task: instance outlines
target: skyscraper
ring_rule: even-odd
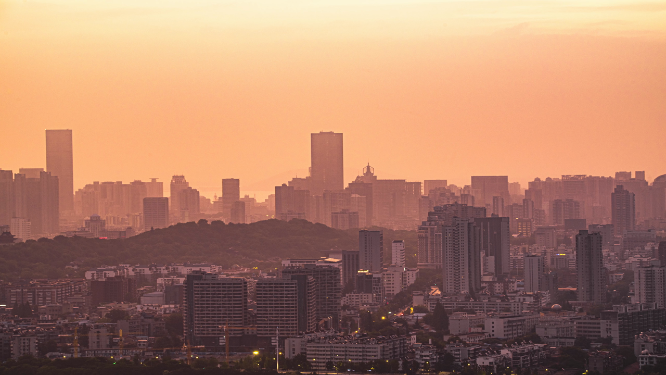
[[[404,240],[394,240],[392,244],[392,259],[391,264],[397,266],[401,267],[405,267],[405,245]]]
[[[240,200],[240,183],[239,179],[229,178],[222,180],[222,212],[224,217],[228,220],[231,218],[231,213],[232,207],[234,203]]]
[[[188,187],[187,188],[180,190],[178,194],[180,207],[178,213],[181,221],[188,221],[193,220],[199,215],[200,211],[200,195],[198,190]]]
[[[638,303],[656,303],[658,308],[662,308],[666,307],[666,267],[649,266],[647,267],[638,267],[635,273],[635,296],[637,297]]]
[[[606,285],[605,281],[606,273],[603,266],[603,260],[602,245],[603,241],[601,233],[590,233],[586,230],[581,230],[576,237],[576,253],[578,287],[577,291],[578,297],[578,301],[600,303],[605,303],[606,299]]]
[[[189,187],[189,183],[185,179],[184,175],[174,175],[170,183],[170,208],[174,220],[177,221],[180,219],[179,214],[181,205],[180,202],[180,191],[185,189]]]
[[[324,190],[344,190],[343,159],[343,134],[331,132],[311,133],[311,166],[310,170],[311,184],[310,190],[313,195],[322,195]]]
[[[13,174],[11,170],[0,170],[0,226],[5,225],[9,225],[14,214],[15,207],[14,206],[14,187]]]
[[[635,195],[627,190],[623,189],[623,185],[617,185],[614,191],[611,195],[611,203],[612,223],[614,227],[615,235],[622,236],[625,231],[633,231],[635,228],[635,220],[636,216],[635,207]]]
[[[159,181],[157,181],[157,178],[152,178],[151,177],[150,182],[145,182],[146,190],[147,197],[163,197],[163,182]]]
[[[471,185],[472,193],[476,198],[476,205],[482,207],[493,204],[493,196],[499,196],[504,198],[505,204],[510,203],[510,198],[508,176],[471,176]]]
[[[543,290],[542,284],[544,271],[543,257],[536,255],[525,255],[524,258],[524,288],[525,292],[532,293]]]
[[[338,267],[327,265],[305,264],[301,266],[294,266],[288,267],[282,270],[282,278],[286,279],[290,278],[294,275],[302,275],[313,276],[315,283],[316,313],[318,321],[325,319],[330,319],[333,328],[337,328],[339,323],[341,306],[340,303],[342,290],[341,281],[341,271]]]
[[[51,173],[51,175],[57,177],[59,182],[59,207],[62,212],[72,213],[74,209],[73,200],[74,195],[73,180],[73,159],[72,130],[46,130],[46,171]]]
[[[284,279],[260,279],[256,285],[256,301],[257,335],[261,337],[274,337],[278,328],[280,335],[288,337],[297,335],[301,333],[312,332],[316,329],[316,312],[315,281],[313,277],[308,275],[285,275]]]
[[[472,294],[480,290],[481,284],[480,243],[480,228],[475,225],[473,219],[465,219],[454,217],[450,225],[443,227],[442,234],[443,249],[442,258],[443,263],[442,267],[443,273],[443,292],[450,294]]]
[[[383,233],[379,231],[360,230],[359,233],[359,263],[360,269],[366,270],[377,273],[381,272],[383,264]]]
[[[20,169],[20,171],[28,172],[29,176],[20,173],[15,175],[14,194],[14,217],[18,217],[30,220],[31,224],[31,229],[33,237],[60,233],[59,222],[59,203],[60,199],[58,178],[40,169]]]
[[[475,223],[481,230],[481,249],[485,254],[486,257],[493,257],[494,261],[494,273],[497,278],[510,273],[510,240],[511,236],[509,226],[509,217],[492,217],[484,218],[474,218]]]
[[[144,229],[148,230],[168,227],[169,223],[169,209],[168,198],[164,197],[148,197],[143,200]]]

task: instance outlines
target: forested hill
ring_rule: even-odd
[[[237,264],[243,266],[257,266],[261,269],[278,266],[281,259],[319,257],[324,250],[337,249],[358,250],[358,230],[336,230],[321,224],[315,224],[302,220],[293,220],[289,222],[270,220],[249,224],[226,224],[220,221],[207,222],[203,220],[198,223],[191,222],[151,231],[123,240],[106,240],[59,236],[52,240],[44,239],[11,245],[0,246],[0,280],[10,281],[18,279],[71,277],[82,275],[81,270],[76,272],[66,266],[74,262],[83,270],[104,265],[114,265],[122,263],[137,264],[197,262],[207,262],[227,267]],[[395,239],[406,240],[408,265],[415,266],[415,257],[417,237],[415,231],[398,231],[384,230],[384,255],[386,263],[390,261],[391,242]]]

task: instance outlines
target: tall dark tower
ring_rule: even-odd
[[[622,185],[617,185],[611,196],[612,225],[613,224],[616,236],[622,236],[625,231],[633,231],[635,228],[635,219],[636,215],[635,210],[635,195],[629,191],[624,189]]]
[[[600,233],[591,233],[586,230],[581,230],[576,237],[576,254],[578,286],[577,291],[578,301],[600,303],[606,303],[606,285],[605,280],[607,276],[603,267],[602,236]]]
[[[58,177],[59,185],[59,207],[61,212],[73,212],[73,199],[74,195],[73,180],[73,159],[72,130],[68,129],[62,130],[46,130],[46,171],[50,172],[51,176]]]
[[[311,133],[311,166],[310,170],[311,182],[311,194],[316,195],[322,195],[324,190],[343,190],[344,186],[343,163],[343,134],[331,132]]]

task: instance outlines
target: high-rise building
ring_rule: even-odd
[[[282,279],[260,279],[256,285],[256,306],[257,335],[261,337],[268,337],[275,336],[278,328],[280,336],[288,337],[314,331],[316,327],[316,300],[315,281],[312,276],[299,274],[295,275],[287,275]]]
[[[588,226],[589,232],[594,233],[601,233],[603,241],[603,248],[610,248],[614,243],[614,229],[613,224],[592,224]]]
[[[230,216],[230,222],[233,223],[242,224],[246,223],[246,203],[243,201],[234,201],[231,207]]]
[[[481,284],[480,243],[481,232],[479,227],[476,226],[473,219],[464,219],[455,217],[450,225],[443,227],[442,233],[443,239],[442,267],[443,273],[443,292],[450,294],[473,294],[480,290]]]
[[[59,208],[64,212],[73,213],[74,208],[73,201],[74,194],[73,181],[73,159],[72,130],[46,130],[46,171],[51,173],[51,175],[58,178],[59,188]]]
[[[418,228],[418,268],[442,268],[442,248],[443,250],[442,236],[443,226],[451,225],[454,218],[473,219],[486,217],[486,208],[469,206],[465,204],[454,203],[435,207],[428,214],[427,220],[423,222]]]
[[[615,235],[622,236],[625,231],[631,231],[635,230],[636,213],[635,208],[635,194],[628,191],[623,188],[623,185],[617,185],[614,191],[611,195],[611,203],[612,223],[614,227]]]
[[[14,204],[14,187],[13,174],[11,170],[0,170],[0,226],[9,225],[14,214],[15,209]]]
[[[10,231],[15,237],[17,241],[18,240],[25,241],[32,238],[31,224],[30,220],[22,218],[12,218],[11,220]]]
[[[406,267],[405,258],[405,245],[404,240],[394,240],[392,244],[392,259],[391,264],[400,267]]]
[[[505,205],[504,204],[504,198],[500,196],[495,196],[493,197],[492,208],[492,214],[501,217],[505,216],[504,209]]]
[[[381,272],[383,265],[383,233],[379,231],[360,230],[359,233],[359,263],[360,269],[367,270],[371,272]]]
[[[173,219],[176,223],[180,218],[179,214],[181,205],[180,202],[180,192],[190,186],[183,175],[174,175],[170,183],[170,209],[172,213]]]
[[[359,212],[351,212],[347,209],[344,209],[339,212],[331,212],[331,227],[337,229],[344,230],[356,228],[359,228]]]
[[[524,288],[525,292],[532,293],[544,290],[542,286],[543,277],[544,271],[544,266],[543,257],[536,255],[526,255],[524,258]]]
[[[666,241],[661,241],[658,246],[657,253],[657,258],[658,258],[660,262],[660,266],[665,267],[666,267]]]
[[[200,213],[200,195],[198,190],[190,187],[186,187],[178,192],[179,207],[179,211],[177,213],[180,217],[180,221],[187,222],[195,219]]]
[[[151,178],[149,182],[145,182],[146,190],[146,196],[149,197],[163,197],[163,182],[159,181],[157,181],[157,178]]]
[[[489,217],[487,218],[481,217],[473,219],[475,223],[481,230],[481,251],[483,251],[486,257],[494,257],[494,267],[493,272],[497,278],[510,273],[510,242],[509,217]]]
[[[658,308],[662,308],[666,307],[666,267],[662,266],[650,266],[646,267],[638,267],[635,273],[635,295],[637,299],[634,303],[656,303]]]
[[[341,271],[339,267],[328,265],[306,264],[300,266],[292,266],[284,268],[281,273],[284,279],[292,277],[294,275],[305,275],[312,276],[315,281],[316,311],[317,321],[326,320],[330,320],[332,327],[337,328],[339,323],[341,305],[340,303],[342,290],[341,281]]]
[[[311,198],[309,190],[297,190],[292,186],[283,185],[275,187],[275,217],[280,220],[288,221],[294,218],[301,219],[311,219],[309,214],[311,211]]]
[[[566,219],[577,219],[581,218],[580,207],[580,202],[570,199],[564,200],[560,199],[553,200],[551,213],[552,219],[552,223],[555,225],[564,225]]]
[[[169,226],[169,209],[168,198],[164,197],[148,197],[143,199],[144,225],[144,229],[148,230],[161,228],[165,228]]]
[[[311,166],[310,170],[311,184],[310,190],[313,195],[322,195],[324,190],[344,190],[343,159],[343,134],[331,132],[311,133]]]
[[[431,191],[440,188],[447,188],[448,184],[448,180],[424,180],[424,189],[423,194],[425,195],[429,195]]]
[[[60,233],[59,222],[59,203],[60,199],[58,178],[53,176],[49,172],[45,172],[41,169],[22,169],[19,170],[28,173],[30,177],[20,173],[15,175],[14,194],[15,192],[14,201],[15,205],[14,212],[14,217],[20,217],[31,221],[31,230],[33,237]]]
[[[381,273],[373,273],[366,270],[358,270],[356,278],[356,293],[363,293],[372,294],[374,299],[374,303],[379,303],[383,302],[384,298],[384,291],[382,277]]]
[[[351,250],[331,250],[328,254],[329,258],[340,259],[342,262],[342,282],[345,287],[349,283],[351,283],[354,285],[357,272],[360,268],[359,263],[359,251]]]
[[[184,314],[183,314],[185,338],[192,345],[203,345],[213,347],[220,347],[225,345],[225,327],[228,327],[229,336],[240,336],[244,334],[244,328],[248,323],[247,307],[248,295],[247,281],[243,278],[223,277],[219,275],[206,273],[201,271],[193,271],[185,280]]]
[[[228,220],[231,216],[231,212],[233,203],[240,200],[240,180],[234,178],[222,179],[222,212],[224,217]]]
[[[510,202],[510,198],[508,176],[471,176],[471,187],[473,195],[475,196],[477,205],[481,207],[485,207],[493,204],[493,196],[499,196],[504,198],[505,202]]]
[[[598,233],[590,233],[586,230],[581,230],[576,237],[576,253],[578,288],[577,287],[578,300],[583,302],[606,303],[606,282],[605,284],[606,273],[603,266],[602,235]]]

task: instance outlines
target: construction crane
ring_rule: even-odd
[[[222,326],[220,326],[224,328],[225,340],[225,361],[228,366],[229,362],[229,329],[256,329],[256,326],[229,326],[228,322],[228,320],[226,325]]]

